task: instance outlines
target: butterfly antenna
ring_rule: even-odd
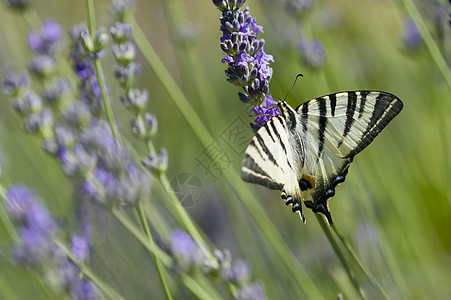
[[[293,89],[299,77],[303,77],[303,74],[299,73],[296,77],[293,84],[291,88],[287,94],[284,98],[284,100],[283,98],[284,102]]]

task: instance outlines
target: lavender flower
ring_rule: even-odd
[[[279,114],[279,110],[275,105],[278,103],[273,100],[272,95],[268,95],[266,99],[264,100],[260,106],[256,106],[250,110],[258,116],[255,120],[253,124],[250,124],[255,133],[261,126],[267,122],[270,118]]]
[[[60,25],[52,20],[46,20],[42,25],[39,31],[31,31],[28,36],[28,44],[30,48],[33,52],[41,54],[45,54],[51,56],[60,49],[62,42],[63,35],[63,31]]]
[[[118,19],[122,20],[126,14],[131,12],[133,4],[133,0],[113,0],[111,5],[110,8],[113,14],[117,16],[119,18]]]
[[[22,10],[28,7],[33,0],[4,0],[4,1],[7,5],[13,9],[20,10]]]
[[[324,50],[322,44],[319,40],[315,40],[311,41],[304,37],[299,40],[298,45],[299,50],[301,55],[301,58],[305,65],[312,68],[312,69],[316,69],[320,67],[324,64],[325,59],[325,55]]]
[[[143,158],[141,161],[144,167],[151,171],[153,173],[157,175],[158,175],[166,171],[168,167],[168,154],[166,149],[162,148],[159,155],[155,154],[157,153],[149,152],[149,153],[147,158]]]
[[[75,234],[72,234],[71,239],[71,251],[76,259],[81,262],[85,262],[89,256],[89,245],[87,240],[83,237],[79,236]]]
[[[2,83],[2,92],[13,97],[18,97],[25,91],[29,88],[30,82],[30,78],[27,72],[25,72],[19,75],[13,72],[9,71],[6,75],[4,80]]]
[[[244,92],[238,92],[239,99],[246,104],[251,104],[257,106],[251,111],[257,114],[257,119],[251,127],[256,128],[260,127],[263,120],[267,120],[270,118],[260,118],[260,112],[266,114],[266,109],[258,109],[269,95],[269,82],[272,76],[272,68],[269,67],[270,62],[274,61],[273,57],[264,52],[264,40],[256,38],[259,32],[263,32],[263,27],[256,24],[256,18],[251,17],[248,6],[243,12],[239,7],[243,5],[245,1],[212,1],[222,11],[221,24],[220,28],[223,34],[220,46],[225,55],[221,62],[229,64],[225,72],[227,76],[227,81],[235,85],[242,87]],[[272,113],[278,114],[278,111],[273,110]]]
[[[70,81],[65,78],[58,77],[56,78],[52,78],[49,82],[45,83],[44,87],[41,93],[43,98],[53,107],[58,110],[61,110],[66,103],[65,102],[71,92],[72,87]]]
[[[78,87],[79,93],[79,98],[90,107],[91,113],[96,116],[102,115],[103,110],[103,103],[101,100],[101,91],[97,79],[94,64],[94,54],[87,52],[83,47],[80,41],[80,35],[84,32],[88,32],[85,24],[81,24],[76,26],[71,27],[70,33],[72,38],[71,57],[74,71],[81,82]],[[100,57],[102,52],[96,53],[97,57]],[[96,46],[92,45],[92,49]]]
[[[66,290],[72,295],[82,295],[71,299],[98,299],[98,295],[92,283],[86,279],[80,277],[78,268],[61,251],[54,242],[59,231],[54,220],[39,198],[26,188],[22,186],[13,186],[8,189],[5,204],[7,211],[16,221],[20,222],[21,226],[19,233],[19,238],[14,250],[13,257],[16,263],[36,269],[42,272],[46,277],[46,281],[54,288],[58,290]],[[72,237],[72,247],[73,255],[81,261],[85,261],[87,257],[87,244],[85,240],[74,235]],[[83,289],[85,292],[81,294],[80,287],[87,285]],[[80,297],[84,295],[90,295],[90,297]]]
[[[31,114],[38,113],[43,109],[44,105],[43,101],[40,96],[39,96],[31,90],[28,91],[24,93],[26,94],[22,97],[24,98],[19,97],[14,100],[13,106],[14,110],[23,117],[26,117]]]
[[[121,100],[124,105],[127,109],[135,114],[137,114],[141,112],[145,107],[148,101],[149,93],[147,90],[131,89],[130,89],[126,92],[125,96],[121,97]]]
[[[171,242],[170,247],[172,255],[174,256],[176,267],[178,269],[185,272],[189,271],[196,266],[201,266],[204,260],[204,256],[201,250],[197,244],[190,235],[186,232],[182,230],[177,229],[172,231],[170,241]]]
[[[408,48],[412,49],[418,47],[423,41],[422,37],[416,24],[411,18],[406,18],[404,21],[404,28],[402,36],[402,41],[405,47]]]
[[[229,268],[226,268],[222,270],[221,277],[224,281],[229,282],[236,284],[245,284],[249,282],[251,278],[252,274],[252,270],[248,263],[242,260],[234,260]]]
[[[115,71],[115,75],[116,79],[118,79],[119,82],[121,87],[126,90],[130,89],[135,82],[137,77],[141,72],[141,66],[138,64],[134,62],[130,62],[129,64],[125,66],[121,66]]]
[[[25,223],[26,219],[27,212],[29,207],[37,201],[34,193],[25,187],[20,185],[16,185],[9,188],[7,192],[5,204],[6,210],[13,218],[16,221],[20,222]]]
[[[130,39],[132,35],[132,27],[130,24],[126,23],[116,22],[110,30],[110,33],[117,44],[122,44],[130,40]]]

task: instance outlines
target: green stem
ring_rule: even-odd
[[[372,285],[378,289],[384,298],[385,299],[390,299],[389,297],[383,288],[374,276],[366,268],[360,261],[351,246],[343,235],[336,226],[335,224],[331,224],[333,225],[331,226],[335,233],[339,238],[343,245],[362,271],[372,284]]]
[[[154,244],[149,242],[139,229],[122,213],[118,209],[113,207],[112,212],[118,221],[122,223],[124,227],[126,227],[128,231],[133,234],[141,244],[147,249],[150,254],[154,254],[158,257],[159,261],[163,263],[166,266],[170,266],[172,262],[170,257],[163,251]]]
[[[171,192],[172,190],[171,186],[166,174],[162,173],[159,177],[161,183],[164,189],[167,193],[174,208],[179,216],[181,221],[185,227],[188,232],[190,233],[194,240],[198,243],[200,248],[209,261],[213,264],[217,263],[213,255],[207,246],[202,235],[199,231],[194,223],[186,211],[183,206],[181,206],[179,201],[175,193]]]
[[[6,299],[17,300],[19,299],[12,287],[9,285],[4,275],[2,274],[0,274],[0,299]]]
[[[172,188],[168,179],[165,173],[161,173],[159,177],[160,182],[163,188],[166,192],[170,199],[171,204],[173,204],[173,208],[175,208],[177,214],[180,218],[180,220],[185,227],[188,232],[190,233],[194,240],[198,242],[199,246],[205,255],[211,263],[215,264],[216,262],[208,247],[207,247],[203,237],[189,216],[184,208],[180,204],[179,200],[176,195],[172,192]],[[149,138],[146,143],[149,151],[155,153],[155,148],[151,140]]]
[[[55,243],[67,256],[71,261],[77,265],[82,273],[88,278],[97,286],[98,286],[101,291],[111,299],[126,299],[119,294],[111,287],[99,279],[88,267],[81,263],[74,257],[69,249],[60,241],[56,240]]]
[[[151,255],[155,254],[162,263],[166,266],[172,266],[172,261],[170,257],[153,243],[149,243],[149,240],[147,240],[131,221],[115,208],[113,208],[112,212],[115,217],[128,229],[149,252]],[[185,284],[195,295],[201,294],[207,296],[203,299],[217,299],[210,294],[197,284],[196,285],[195,290],[193,290],[193,287]],[[187,275],[182,275],[182,281],[186,277],[190,277]],[[191,282],[196,282],[191,278],[187,279]]]
[[[161,267],[160,262],[157,256],[152,252],[151,251],[151,255],[155,264],[156,269],[165,294],[167,300],[172,300],[172,297],[164,277],[162,268]],[[138,203],[137,210],[138,216],[144,231],[150,244],[154,244],[152,236],[142,207],[141,203]]]
[[[409,14],[416,24],[425,43],[432,57],[443,77],[450,90],[451,88],[451,73],[448,66],[439,49],[422,18],[412,0],[403,0],[404,5],[406,8]]]
[[[355,289],[362,299],[366,299],[365,293],[364,292],[362,288],[361,288],[357,279],[352,271],[343,254],[337,243],[331,233],[323,218],[323,217],[318,214],[315,214],[315,215],[320,226],[330,243],[339,259],[345,270]]]
[[[213,298],[212,295],[207,293],[199,284],[197,280],[195,280],[191,277],[186,275],[182,275],[181,277],[182,281],[187,288],[199,299],[203,300],[218,299],[223,299],[219,295],[215,294]]]
[[[105,108],[105,112],[109,123],[112,129],[113,135],[118,142],[122,144],[119,132],[115,120],[114,113],[111,106],[111,102],[107,93],[105,89],[105,79],[100,61],[96,54],[94,54],[93,59],[96,72],[97,80],[101,91],[102,99]],[[93,0],[86,0],[86,4],[88,13],[88,26],[91,37],[94,39],[96,30],[95,25],[95,20],[94,5]]]

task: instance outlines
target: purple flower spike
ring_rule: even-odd
[[[87,240],[83,237],[78,236],[74,234],[71,237],[71,251],[75,258],[81,262],[85,262],[87,259],[89,255],[89,245]]]
[[[24,227],[19,234],[19,240],[18,244],[15,248],[14,253],[14,259],[16,263],[33,267],[41,267],[45,265],[52,260],[55,256],[57,252],[54,244],[53,245],[52,237],[45,232],[33,227]]]
[[[227,79],[230,83],[242,87],[244,91],[239,93],[239,97],[242,102],[256,105],[260,105],[266,98],[269,92],[269,82],[272,76],[272,70],[269,66],[270,62],[274,61],[273,57],[264,52],[264,40],[256,38],[259,32],[263,32],[263,27],[256,24],[256,18],[251,17],[248,6],[243,12],[241,9],[235,9],[242,5],[245,1],[213,1],[215,5],[223,11],[223,16],[220,18],[222,34],[220,47],[226,56],[222,60],[223,63],[227,63],[228,67],[226,71]],[[227,11],[223,10],[227,7]]]
[[[7,194],[7,199],[5,203],[7,212],[13,216],[16,221],[24,222],[26,219],[27,212],[32,205],[37,202],[35,195],[27,188],[19,185],[14,185],[8,189]]]

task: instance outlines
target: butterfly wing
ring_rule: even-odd
[[[302,147],[299,136],[292,135],[295,131],[290,121],[283,114],[272,118],[261,127],[254,136],[246,150],[242,163],[242,179],[248,182],[260,184],[269,188],[282,191],[282,198],[286,199],[287,204],[298,204],[293,207],[293,211],[298,211],[303,219],[301,207],[301,192],[299,188],[298,179],[299,169],[301,165],[299,158]],[[295,110],[291,108],[292,117],[296,115]]]
[[[308,186],[304,196],[305,204],[315,212],[323,213],[331,224],[332,222],[326,201],[335,194],[335,187],[345,180],[349,166],[355,155],[367,147],[388,123],[400,112],[403,107],[401,100],[395,96],[386,92],[366,91],[352,91],[328,95],[311,100],[299,106],[296,110],[300,117],[301,129],[301,135],[305,141],[305,162],[302,168],[300,186]],[[302,177],[313,178],[308,184],[302,181]]]

